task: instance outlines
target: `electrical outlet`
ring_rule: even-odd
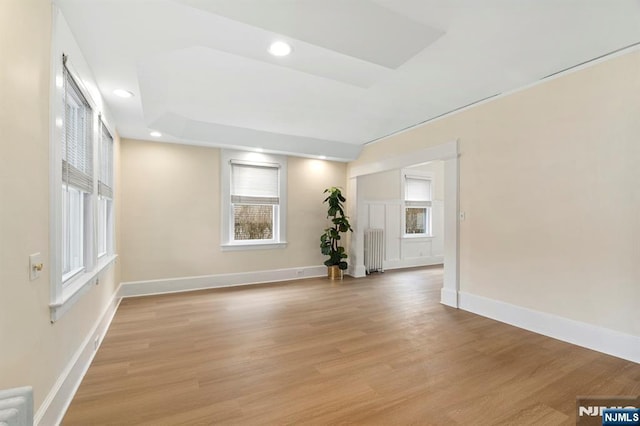
[[[459,217],[460,221],[464,221],[466,218],[466,213],[462,211],[459,213]]]

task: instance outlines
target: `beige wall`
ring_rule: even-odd
[[[254,271],[321,265],[324,259],[319,250],[319,237],[326,224],[326,211],[322,204],[324,188],[331,186],[345,186],[346,167],[343,163],[288,157],[288,199],[287,248],[283,249],[222,252],[220,230],[220,149],[134,140],[122,140],[122,178],[125,183],[122,189],[122,277],[124,282]]]
[[[399,169],[389,170],[389,171],[374,173],[360,177],[358,180],[358,192],[364,201],[379,201],[402,200],[404,196],[403,191],[403,183],[402,170]],[[433,196],[433,200],[443,201],[444,197],[444,163],[441,161],[434,161],[425,164],[417,165],[407,169],[407,171],[423,172],[431,175],[434,179]]]
[[[400,170],[392,170],[376,173],[364,176],[358,180],[358,191],[363,200],[368,201],[376,201],[399,200],[403,197],[401,182],[401,177]]]
[[[110,300],[119,281],[118,268],[110,268],[102,277],[100,285],[92,288],[55,324],[50,323],[49,306],[50,295],[49,280],[49,106],[51,27],[51,3],[47,0],[6,0],[0,4],[0,94],[0,149],[3,165],[0,169],[0,359],[0,389],[29,385],[34,386],[35,408],[38,409],[58,378],[88,335]],[[28,255],[40,251],[45,263],[41,278],[29,282]],[[118,148],[116,139],[116,163]]]
[[[640,51],[630,53],[443,118],[366,147],[361,156],[351,167],[374,163],[383,159],[458,139],[460,144],[460,209],[466,212],[466,221],[460,222],[460,285],[462,291],[640,336],[640,219]]]

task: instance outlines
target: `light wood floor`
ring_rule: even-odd
[[[123,300],[109,331],[64,419],[64,425],[297,424],[424,424],[453,425],[534,424],[538,425],[575,424],[575,398],[579,395],[636,395],[640,393],[640,366],[438,304],[443,269],[436,267],[381,274],[335,284],[321,278],[278,284],[194,292]]]

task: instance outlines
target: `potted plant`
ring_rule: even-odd
[[[346,200],[342,194],[340,188],[334,187],[330,187],[323,192],[328,195],[323,202],[328,204],[327,218],[331,220],[332,226],[325,229],[320,239],[321,243],[320,245],[322,254],[330,257],[324,263],[328,268],[328,277],[331,279],[341,279],[343,270],[347,269],[348,265],[346,261],[348,256],[344,247],[339,244],[341,239],[340,234],[349,231],[353,232],[347,216],[345,214],[343,204]]]

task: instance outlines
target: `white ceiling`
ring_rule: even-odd
[[[116,0],[56,0],[86,57],[122,137],[148,139],[150,129],[163,132],[162,141],[244,148],[260,147],[266,151],[347,160],[356,158],[364,144],[482,99],[527,85],[546,76],[616,50],[640,42],[640,0]],[[267,54],[267,47],[275,40],[285,40],[293,46],[293,54],[280,59]],[[135,93],[132,99],[119,99],[111,92],[120,87]]]

